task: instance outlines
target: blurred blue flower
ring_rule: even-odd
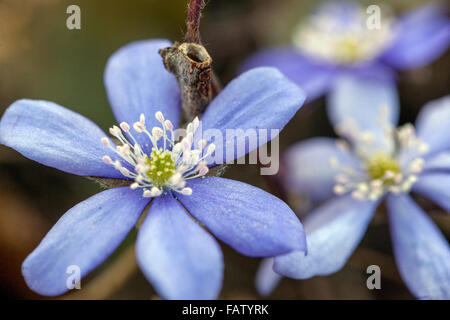
[[[31,100],[19,100],[8,108],[0,122],[0,142],[33,160],[69,173],[92,177],[128,179],[131,186],[108,189],[78,204],[65,213],[23,263],[22,271],[29,288],[43,295],[54,296],[66,292],[67,268],[72,265],[78,266],[83,277],[103,262],[119,245],[137,222],[141,214],[152,199],[148,214],[139,230],[136,247],[137,260],[143,272],[161,297],[169,299],[210,299],[218,297],[223,275],[223,257],[218,243],[192,216],[218,238],[241,253],[253,257],[266,257],[305,249],[305,236],[301,223],[285,203],[262,190],[241,182],[215,177],[204,177],[209,168],[200,156],[214,151],[208,141],[196,140],[197,147],[192,147],[194,140],[192,135],[200,124],[197,118],[187,127],[188,135],[179,143],[174,143],[172,133],[179,121],[180,107],[180,93],[175,77],[165,70],[157,50],[172,45],[166,40],[152,40],[133,43],[122,48],[110,58],[105,71],[105,83],[109,100],[120,127],[114,126],[109,132],[120,142],[117,147],[94,123],[82,116],[51,102]],[[273,128],[282,129],[304,102],[305,94],[274,68],[259,68],[246,73],[231,82],[213,101],[202,117],[203,129],[214,128],[223,132],[227,129]],[[138,135],[131,134],[131,123]]]
[[[309,102],[328,92],[334,85],[338,77],[343,74],[350,74],[360,77],[395,78],[394,69],[405,70],[422,66],[428,64],[436,59],[446,51],[450,43],[450,21],[446,14],[446,8],[436,3],[426,5],[397,19],[389,16],[386,10],[381,9],[380,29],[369,29],[366,24],[370,16],[358,3],[343,1],[334,1],[323,4],[304,22],[299,25],[293,37],[294,45],[289,47],[281,47],[264,50],[250,57],[242,66],[242,70],[247,70],[259,66],[271,66],[277,68],[306,91]]]
[[[426,299],[450,299],[450,248],[446,239],[429,217],[411,198],[410,191],[426,196],[444,209],[450,212],[450,96],[427,103],[418,116],[415,129],[410,123],[395,129],[399,114],[398,100],[394,83],[373,80],[361,82],[352,77],[343,77],[330,93],[328,113],[337,133],[344,138],[339,140],[323,137],[314,138],[292,146],[285,155],[286,173],[284,180],[287,189],[293,193],[305,193],[316,203],[323,203],[306,216],[303,221],[308,243],[308,254],[296,252],[274,258],[273,270],[282,275],[297,279],[301,279],[332,274],[342,268],[361,240],[376,209],[382,200],[386,200],[395,259],[402,278],[415,297]],[[271,260],[267,260],[261,267],[257,276],[257,287],[261,293],[267,295],[276,285],[280,277],[273,272]]]

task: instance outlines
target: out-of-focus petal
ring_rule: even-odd
[[[413,186],[412,190],[425,196],[433,201],[444,209],[450,212],[450,173],[425,173],[419,176],[418,180]]]
[[[424,173],[433,171],[450,173],[450,151],[445,151],[447,152],[441,152],[429,157],[426,161],[423,169]]]
[[[273,67],[278,69],[287,77],[302,88],[305,91],[308,101],[312,101],[327,92],[335,78],[337,70],[334,66],[316,63],[299,53],[298,50],[292,47],[283,47],[264,50],[250,57],[243,65],[241,70],[246,71],[258,67]]]
[[[295,193],[301,193],[308,196],[315,202],[327,200],[333,196],[333,186],[336,184],[335,179],[339,172],[341,166],[355,168],[357,171],[359,167],[358,162],[349,152],[345,152],[338,148],[336,139],[321,137],[319,138],[313,138],[296,144],[290,147],[284,154],[284,161],[286,168],[284,178],[285,183],[288,190]],[[337,160],[339,167],[330,163]]]
[[[450,299],[450,248],[448,242],[438,228],[426,214],[408,195],[403,194],[396,196],[389,195],[387,201],[389,215],[391,234],[395,258],[402,278],[407,285],[409,289],[417,298],[424,299]]]
[[[417,136],[429,146],[429,157],[440,151],[450,151],[450,96],[446,96],[444,97],[427,103],[422,109],[417,118],[416,123]]]
[[[445,13],[446,8],[436,3],[424,6],[400,18],[396,26],[396,37],[391,45],[383,55],[383,60],[400,69],[407,69],[419,67],[430,63],[442,55],[447,49],[450,44],[450,21]]]
[[[256,274],[255,283],[257,291],[263,298],[269,296],[279,283],[283,277],[273,271],[273,267],[274,259],[272,258],[267,258],[262,261]]]
[[[328,115],[331,122],[335,127],[343,126],[350,121],[355,125],[357,130],[361,132],[368,132],[373,136],[373,140],[372,144],[374,148],[378,148],[385,149],[385,126],[383,126],[384,121],[391,125],[396,126],[399,115],[399,102],[396,87],[393,81],[374,79],[366,79],[363,81],[356,77],[346,75],[339,78],[332,90],[328,100],[327,107]]]
[[[307,255],[301,252],[295,252],[285,255],[279,256],[275,258],[274,271],[285,276],[297,279],[306,279],[318,275],[322,276],[331,274],[341,269],[353,252],[361,240],[373,215],[378,203],[370,201],[361,201],[354,199],[349,195],[337,197],[330,200],[326,203],[309,214],[304,222],[305,229],[307,237],[308,251]]]

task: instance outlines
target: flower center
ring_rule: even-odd
[[[365,11],[359,6],[343,6],[342,4],[330,3],[323,6],[305,22],[300,23],[294,31],[293,41],[297,48],[305,54],[312,58],[335,64],[352,64],[370,60],[376,57],[383,49],[387,47],[393,37],[392,19],[386,14],[383,15],[378,28],[368,28],[367,23],[368,16]]]
[[[155,186],[159,187],[164,186],[173,175],[176,170],[176,164],[172,158],[171,152],[167,150],[166,151],[153,149],[150,156],[146,158],[146,163],[150,169],[146,173],[147,177],[153,182]]]
[[[200,140],[194,147],[194,135],[200,124],[198,117],[187,125],[185,136],[178,143],[171,122],[165,119],[161,112],[157,112],[155,116],[161,126],[154,126],[150,133],[147,129],[145,116],[141,113],[139,121],[133,124],[133,128],[136,133],[145,135],[152,145],[151,152],[149,156],[133,135],[129,123],[121,122],[120,127],[114,126],[110,129],[110,134],[116,138],[117,144],[111,143],[107,136],[101,139],[104,146],[113,150],[118,157],[113,160],[110,156],[104,155],[103,160],[106,164],[114,166],[118,170],[126,177],[134,180],[130,187],[134,189],[142,188],[144,197],[156,197],[169,190],[186,195],[192,195],[192,189],[185,186],[188,180],[205,176],[209,170],[205,159],[213,154],[216,146],[212,143],[207,146],[206,140]]]
[[[369,175],[372,179],[382,179],[386,183],[390,183],[393,179],[392,177],[401,172],[401,170],[399,165],[395,159],[381,150],[377,150],[373,156],[366,160],[365,165],[366,170]]]
[[[352,196],[359,200],[376,200],[388,192],[397,193],[408,192],[417,180],[417,176],[422,170],[424,163],[422,156],[427,152],[427,146],[415,136],[414,127],[410,124],[394,129],[387,120],[380,123],[383,134],[376,139],[376,133],[361,131],[354,125],[348,123],[342,127],[335,130],[348,141],[340,140],[337,147],[344,153],[350,153],[352,158],[359,160],[359,166],[341,166],[336,158],[330,159],[330,164],[339,170],[335,180],[334,192],[339,195],[351,192]]]

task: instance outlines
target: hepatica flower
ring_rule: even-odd
[[[393,17],[382,9],[378,27],[376,23],[376,12],[352,2],[344,1],[336,1],[323,4],[309,17],[295,29],[292,46],[267,49],[252,56],[243,64],[243,71],[258,66],[272,66],[277,68],[306,91],[310,101],[329,91],[336,82],[337,78],[343,74],[384,79],[393,77],[393,70],[406,70],[429,64],[446,51],[450,42],[450,21],[447,16],[445,8],[435,3],[427,5],[398,18]]]
[[[141,214],[151,201],[149,211],[138,233],[136,248],[137,260],[144,274],[163,298],[174,299],[201,299],[216,298],[220,290],[223,274],[222,254],[218,243],[205,229],[241,253],[250,256],[271,256],[305,249],[305,238],[302,226],[294,214],[284,202],[261,190],[241,182],[215,177],[206,177],[211,162],[206,162],[214,152],[227,152],[220,149],[230,145],[230,140],[218,145],[195,136],[199,126],[224,131],[231,128],[245,130],[255,128],[282,129],[304,102],[304,93],[275,69],[261,68],[249,71],[231,82],[213,101],[202,117],[187,125],[185,137],[179,142],[173,135],[179,121],[180,105],[180,93],[175,77],[165,70],[157,50],[171,45],[167,40],[155,40],[133,43],[121,49],[110,58],[105,71],[105,83],[111,106],[120,125],[109,129],[114,141],[92,122],[82,116],[51,102],[30,100],[18,100],[8,108],[0,122],[0,142],[31,159],[66,172],[83,176],[128,180],[129,186],[108,189],[78,204],[65,213],[37,247],[25,260],[22,267],[23,274],[29,287],[42,295],[55,296],[67,291],[68,266],[79,266],[83,277],[102,263],[119,245],[137,222]],[[244,148],[237,158],[251,150]]]
[[[409,195],[411,191],[425,196],[450,212],[450,96],[431,102],[424,107],[417,118],[416,127],[410,124],[395,128],[398,118],[399,110],[396,92],[392,83],[375,81],[359,82],[352,78],[344,78],[331,93],[328,107],[329,117],[342,139],[314,138],[293,146],[286,152],[287,173],[285,183],[290,191],[306,193],[316,202],[324,202],[303,220],[308,242],[308,254],[296,252],[274,258],[273,268],[279,274],[298,279],[328,275],[342,268],[362,238],[377,207],[381,201],[386,200],[392,241],[395,259],[402,278],[415,297],[426,299],[450,299],[450,249],[447,240],[428,216]],[[266,261],[257,278],[259,290],[265,294],[270,292],[277,280],[270,268],[270,261]]]

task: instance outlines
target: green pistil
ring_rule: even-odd
[[[392,183],[393,179],[384,180],[386,173],[389,172],[396,174],[400,173],[400,168],[397,162],[392,157],[381,151],[377,151],[373,156],[366,160],[365,166],[368,173],[372,179],[377,180],[382,180],[386,183]]]
[[[167,150],[165,151],[153,149],[150,155],[146,160],[148,165],[150,168],[146,174],[148,178],[152,181],[153,185],[160,187],[164,186],[176,171],[176,165],[171,156],[171,152]]]
[[[354,61],[358,60],[360,52],[359,45],[356,39],[351,37],[344,38],[346,39],[341,40],[338,47],[341,53],[343,58],[348,61]]]

